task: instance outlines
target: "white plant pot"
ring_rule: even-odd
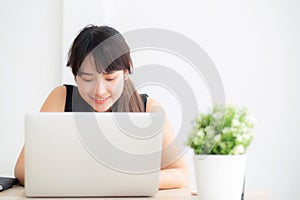
[[[243,191],[243,187],[245,174],[246,164],[246,155],[194,155],[194,165],[195,173],[197,188],[197,193],[198,199],[203,200],[241,200],[241,196]]]

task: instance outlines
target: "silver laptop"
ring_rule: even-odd
[[[44,113],[26,114],[25,119],[25,195],[29,197],[73,197],[106,196],[154,196],[158,191],[159,185],[159,175],[161,158],[162,136],[162,131],[164,123],[163,115],[156,113],[81,113]]]

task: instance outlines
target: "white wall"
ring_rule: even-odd
[[[104,7],[102,0],[91,0],[81,1],[67,0],[63,0],[63,23],[62,30],[63,28],[62,37],[63,41],[62,56],[63,57],[62,62],[63,69],[62,71],[63,79],[63,83],[75,84],[75,82],[71,71],[69,67],[66,67],[67,61],[68,52],[71,46],[73,41],[82,28],[89,24],[104,24],[104,11],[103,13]]]
[[[265,1],[252,0],[244,1],[233,0],[229,1],[188,1],[170,0],[166,1],[153,0],[149,2],[134,0],[127,1],[107,0],[101,0],[101,18],[99,25],[104,24],[112,26],[123,32],[146,27],[160,28],[173,30],[188,36],[202,46],[214,62],[223,80],[227,102],[239,105],[244,105],[250,108],[258,121],[255,131],[255,139],[248,151],[247,190],[267,190],[272,192],[274,199],[293,198],[300,197],[300,192],[296,189],[300,182],[300,176],[298,170],[300,163],[296,146],[300,138],[298,134],[299,130],[300,108],[298,104],[300,96],[298,86],[300,82],[297,77],[300,73],[299,66],[300,62],[297,56],[300,51],[300,17],[298,13],[300,6],[298,1],[269,0]],[[145,51],[136,53],[133,56],[135,67],[145,64],[163,64],[178,70],[184,63],[177,58],[158,52]],[[154,87],[143,88],[162,103],[167,109],[168,115],[177,131],[180,121],[179,110],[170,108],[168,103],[176,104],[176,100],[160,88]],[[200,109],[204,109],[210,105],[207,91],[201,91],[202,104]],[[75,5],[68,1],[64,1],[70,3],[68,8],[80,9],[79,4]],[[97,5],[99,1],[89,1],[89,5]],[[92,15],[87,12],[81,18],[89,23],[85,15]],[[78,30],[83,27],[81,22],[77,24]],[[189,164],[192,169],[191,155],[189,154]],[[200,83],[200,89],[208,90],[206,88]],[[194,85],[194,90],[199,91],[199,86]],[[195,189],[195,182],[190,185]],[[67,16],[66,17],[71,20],[70,24],[75,22]],[[80,6],[87,7],[83,2]],[[96,12],[97,8],[91,8]]]
[[[61,83],[62,76],[61,67],[61,41],[62,43],[61,34],[62,4],[60,0],[29,0],[25,1],[9,0],[1,0],[0,5],[0,61],[1,59],[0,87],[1,94],[0,103],[0,175],[13,176],[13,171],[16,160],[24,142],[24,113],[29,112],[37,112],[51,89]]]
[[[299,65],[300,39],[300,17],[298,13],[300,9],[300,3],[296,0],[271,0],[261,1],[255,0],[205,1],[153,0],[148,2],[135,0],[125,1],[109,0],[63,1],[63,17],[59,18],[59,1],[36,1],[31,0],[26,2],[6,1],[1,1],[1,48],[1,68],[6,73],[1,73],[0,85],[2,93],[0,107],[1,114],[0,169],[0,174],[10,174],[14,161],[23,141],[22,130],[22,117],[24,112],[37,110],[51,87],[61,81],[56,75],[62,73],[63,78],[62,82],[72,82],[71,72],[64,68],[60,70],[66,63],[67,50],[75,36],[82,27],[89,23],[104,24],[112,26],[123,32],[139,28],[151,27],[168,29],[176,31],[189,37],[202,46],[214,62],[223,80],[227,101],[239,105],[245,105],[251,109],[258,121],[255,131],[255,139],[248,152],[247,189],[252,190],[270,190],[273,194],[273,199],[300,199],[300,193],[298,187],[300,183],[300,176],[298,171],[300,167],[299,154],[297,150],[299,139],[300,100],[299,89],[300,81],[297,77],[300,73]],[[145,59],[145,52],[133,56],[137,66],[150,63],[165,64],[178,69],[183,63],[176,58],[156,52],[149,52]],[[168,108],[169,94],[161,98],[162,90],[156,87],[150,93],[167,107],[167,112],[176,130],[179,124],[178,109]],[[204,98],[200,110],[210,105],[207,92],[202,92],[199,98]],[[63,40],[62,54],[58,48],[60,44],[59,23],[63,24],[62,42]],[[19,34],[20,26],[25,33],[26,37]],[[26,73],[23,66],[33,74]],[[7,124],[14,122],[13,127]],[[25,99],[19,101],[20,96]],[[196,187],[192,182],[192,188]],[[54,42],[48,41],[52,38]],[[12,74],[14,78],[12,83]]]

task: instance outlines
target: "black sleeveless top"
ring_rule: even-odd
[[[83,99],[79,93],[78,89],[76,86],[64,84],[64,85],[66,88],[66,101],[65,105],[64,112],[94,112],[94,109]],[[141,97],[143,101],[145,110],[146,110],[146,106],[148,94],[140,94]]]

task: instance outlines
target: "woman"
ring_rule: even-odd
[[[142,112],[150,112],[159,106],[158,102],[150,98],[146,95],[139,95],[132,83],[128,75],[132,72],[132,63],[129,48],[124,39],[119,32],[112,28],[107,26],[95,26],[91,25],[84,28],[75,39],[69,52],[69,57],[67,66],[71,67],[76,82],[78,86],[67,85],[59,86],[52,91],[42,106],[41,112]],[[187,166],[183,158],[181,158],[166,166],[161,168],[159,183],[160,189],[185,188],[189,188],[189,174]],[[24,151],[22,150],[15,167],[15,175],[23,185],[24,183]],[[168,120],[167,119],[164,127],[163,148],[175,139],[174,132]],[[162,155],[162,164],[166,160],[170,160],[167,155]]]

